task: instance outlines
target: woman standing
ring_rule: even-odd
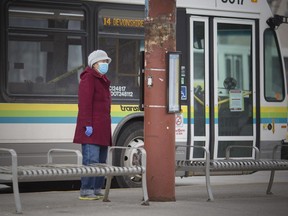
[[[110,109],[111,105],[110,82],[106,76],[111,58],[109,58],[106,52],[102,50],[97,50],[88,55],[88,65],[80,76],[81,82],[80,80],[78,95],[78,112],[77,123],[73,142],[82,144],[83,165],[87,165],[95,163],[106,163],[108,145],[110,147],[112,143],[111,134],[111,122]],[[84,200],[96,200],[102,198],[103,196],[101,189],[104,183],[104,177],[82,177],[81,182],[80,195],[79,199]]]

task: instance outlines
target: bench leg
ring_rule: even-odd
[[[274,180],[275,170],[272,170],[270,176],[270,178],[268,186],[266,191],[266,195],[267,194],[269,195],[273,193],[271,191]]]
[[[106,183],[105,191],[104,195],[103,202],[110,202],[110,200],[108,198],[111,185],[111,181],[113,176],[107,176]]]
[[[206,182],[206,186],[207,192],[209,197],[207,201],[214,201],[214,199],[211,187],[210,176],[210,169],[207,165],[205,173]]]
[[[142,186],[143,196],[144,202],[143,200],[142,205],[144,205],[148,206],[149,204],[149,200],[148,196],[147,185],[146,172],[142,173]]]
[[[18,181],[17,176],[12,176],[13,187],[13,191],[14,197],[16,208],[16,213],[21,214],[22,214],[22,209],[20,197],[19,190]]]

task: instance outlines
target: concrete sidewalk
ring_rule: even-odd
[[[111,202],[107,203],[100,201],[82,201],[78,200],[79,191],[28,193],[22,193],[21,198],[23,211],[23,215],[32,216],[74,216],[88,215],[115,216],[128,216],[132,215],[143,216],[161,216],[159,215],[172,216],[178,215],[185,216],[221,216],[225,215],[234,216],[288,216],[288,171],[278,171],[275,175],[275,181],[272,190],[274,194],[269,196],[265,194],[270,172],[258,172],[251,175],[237,176],[213,176],[211,180],[215,201],[213,202],[207,202],[207,196],[204,177],[176,178],[176,202],[150,202],[150,206],[140,206],[142,195],[141,189],[111,189],[109,198]],[[0,194],[0,216],[6,216],[15,215],[15,208],[13,194]]]

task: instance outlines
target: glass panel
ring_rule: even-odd
[[[275,36],[275,32],[270,29],[267,29],[264,36],[265,56],[265,97],[267,101],[282,101],[284,98],[284,81],[282,65],[280,54],[277,44],[277,40]]]
[[[195,20],[194,25],[194,31],[193,29],[194,35],[193,34],[194,40],[193,52],[194,60],[194,69],[193,67],[194,75],[194,126],[194,136],[205,136],[205,37],[204,39],[205,32],[205,28],[204,30],[205,23],[203,22],[196,22]]]
[[[107,75],[111,82],[110,90],[113,99],[123,99],[127,100],[132,99],[139,99],[140,72],[139,70],[140,56],[139,54],[141,50],[144,50],[144,40],[130,39],[108,38],[100,38],[99,43],[99,48],[105,50],[112,59],[109,67],[109,71]]]
[[[203,149],[195,148],[193,148],[193,157],[194,159],[199,158],[203,158],[205,157],[205,153]],[[196,146],[200,146],[205,147],[205,141],[195,141],[194,144]]]
[[[250,25],[233,24],[219,23],[217,35],[218,37],[218,49],[217,47],[218,55],[218,126],[219,136],[246,136],[253,135],[253,101],[252,94],[253,90],[251,58],[251,54],[252,50],[251,46],[252,36],[252,26]]]
[[[73,37],[61,34],[43,35],[30,34],[25,35],[21,34],[9,34],[8,51],[8,62],[9,62],[7,91],[9,94],[24,95],[77,95],[78,78],[78,74],[83,68],[82,37]]]
[[[140,71],[140,51],[144,51],[144,42],[143,38],[144,34],[144,11],[139,11],[106,9],[102,9],[99,13],[98,25],[99,33],[99,48],[105,50],[112,59],[107,76],[111,81],[111,87],[110,87],[112,99],[117,100],[132,100],[139,99]]]
[[[18,7],[9,7],[9,14],[8,45],[8,63],[7,86],[7,93],[12,95],[21,96],[76,96],[78,89],[78,75],[83,69],[84,65],[83,56],[85,44],[85,32],[79,31],[84,29],[84,12],[82,11],[46,8]],[[36,28],[45,28],[45,31],[40,31]],[[60,31],[57,29],[67,29],[71,31]]]
[[[9,27],[19,27],[42,28],[55,28],[60,29],[79,30],[83,29],[84,19],[84,11],[75,11],[59,9],[53,9],[45,8],[45,9],[26,7],[10,7],[9,12]]]
[[[237,145],[244,146],[253,146],[253,141],[220,141],[218,144],[218,157],[220,158],[224,158],[226,155],[226,148],[229,146]],[[246,157],[248,158],[253,156],[252,153],[253,152],[252,148],[238,148],[234,147],[236,148],[232,148],[230,152],[230,157]]]

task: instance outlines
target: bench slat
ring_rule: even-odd
[[[231,171],[229,170],[238,171],[236,170],[247,171],[264,170],[287,170],[288,168],[288,160],[246,160],[242,159],[244,160],[224,160],[210,161],[210,170],[213,171]],[[178,170],[182,168],[184,169],[186,168],[192,171],[202,169],[206,167],[206,162],[204,161],[193,161],[181,160],[177,160],[176,163],[176,169]]]

